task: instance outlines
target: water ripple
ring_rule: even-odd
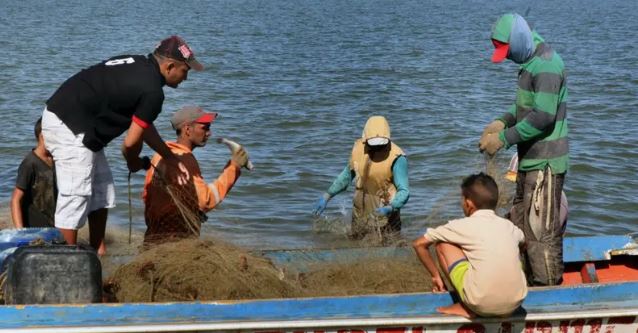
[[[565,59],[570,92],[569,109],[571,168],[567,176],[566,189],[570,202],[569,234],[581,235],[635,232],[638,219],[636,163],[638,159],[638,137],[634,130],[638,121],[638,67],[637,2],[580,0],[527,2],[519,0],[502,3],[483,0],[452,2],[439,0],[269,1],[253,0],[183,1],[177,14],[172,5],[125,0],[117,3],[73,0],[52,4],[31,0],[4,3],[0,19],[0,41],[3,47],[0,108],[10,126],[0,136],[2,202],[7,202],[14,185],[16,167],[32,145],[32,122],[41,114],[44,103],[62,81],[79,70],[109,56],[126,53],[148,53],[163,36],[178,33],[187,39],[207,69],[202,73],[193,73],[178,90],[166,89],[164,111],[155,123],[165,138],[173,138],[169,115],[184,104],[197,104],[221,114],[212,132],[241,141],[250,152],[257,169],[244,173],[222,206],[213,212],[203,230],[249,246],[288,247],[320,245],[342,239],[342,235],[313,232],[312,203],[348,162],[352,142],[359,136],[366,119],[375,113],[389,118],[394,139],[409,155],[411,198],[402,213],[406,237],[414,237],[429,227],[460,215],[458,185],[464,175],[484,169],[485,161],[475,148],[483,126],[502,113],[513,100],[517,68],[510,62],[497,65],[490,63],[489,29],[500,12],[530,10],[529,21]],[[118,191],[118,206],[110,215],[109,224],[123,225],[128,222],[126,170],[119,151],[121,137],[106,148]],[[212,143],[196,152],[206,179],[212,180],[228,160],[228,150]],[[347,224],[351,191],[333,199],[327,211],[329,218]],[[142,203],[134,199],[135,227],[143,228]],[[135,198],[139,198],[143,175],[132,178]],[[498,154],[498,164],[505,169],[511,151]]]

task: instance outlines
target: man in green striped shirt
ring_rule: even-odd
[[[568,131],[566,113],[567,88],[563,60],[535,31],[531,31],[526,21],[518,14],[508,13],[499,18],[493,28],[491,37],[495,48],[491,61],[500,62],[507,58],[520,65],[516,101],[507,112],[486,127],[479,142],[480,150],[493,156],[498,150],[516,145],[518,150],[519,162],[516,193],[510,218],[514,224],[523,230],[526,238],[526,268],[530,285],[552,285],[561,283],[563,270],[562,251],[562,236],[559,219],[560,199],[565,176],[568,168]]]

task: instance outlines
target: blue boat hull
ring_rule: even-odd
[[[567,287],[552,287],[531,290],[523,305],[523,310],[508,318],[487,318],[470,321],[456,316],[441,316],[436,313],[436,307],[451,304],[452,300],[448,293],[436,294],[428,293],[343,297],[192,303],[58,305],[0,306],[0,332],[214,332],[218,331],[283,332],[466,332],[628,332],[635,333],[638,328],[638,282],[627,283],[586,285]]]

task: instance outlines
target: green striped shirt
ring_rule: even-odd
[[[505,123],[506,129],[500,133],[500,138],[508,149],[511,145],[517,145],[519,160],[519,170],[525,171],[536,170],[542,170],[549,166],[555,174],[566,173],[569,164],[567,135],[568,129],[566,114],[566,103],[568,95],[563,61],[559,55],[555,52],[534,32],[534,38],[537,43],[535,52],[530,60],[521,65],[518,78],[518,86],[515,104],[499,119]]]

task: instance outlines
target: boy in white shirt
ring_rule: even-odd
[[[461,186],[462,197],[461,204],[466,218],[454,220],[436,228],[429,228],[424,236],[418,238],[413,242],[413,246],[420,260],[432,276],[433,292],[442,292],[446,289],[441,277],[428,250],[429,246],[435,244],[438,259],[442,268],[461,298],[461,302],[449,306],[437,308],[438,313],[452,314],[471,318],[475,316],[508,316],[520,306],[527,294],[527,286],[519,255],[519,246],[525,243],[523,232],[509,221],[497,216],[494,211],[498,201],[498,187],[491,177],[482,172],[465,178]]]

